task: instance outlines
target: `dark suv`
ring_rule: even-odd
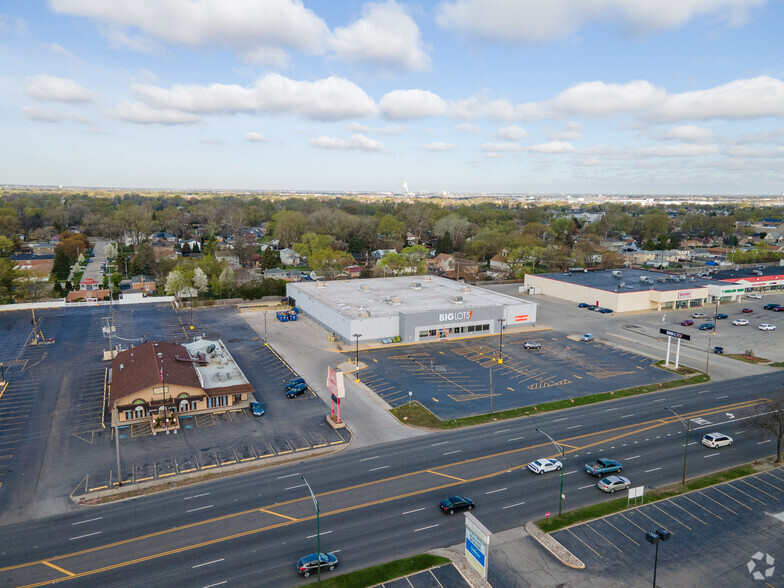
[[[307,384],[304,382],[296,384],[290,388],[286,391],[286,397],[293,398],[300,395],[304,393],[308,388]]]
[[[763,309],[768,310],[772,310],[777,307],[780,306],[778,303],[770,303],[763,306]]]

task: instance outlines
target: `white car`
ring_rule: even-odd
[[[708,447],[712,448],[716,448],[724,446],[731,446],[733,443],[733,439],[728,436],[718,432],[714,432],[705,435],[702,439],[702,444]]]
[[[749,294],[748,293],[747,298],[752,299],[760,299],[762,298],[760,294]]]
[[[776,329],[776,326],[771,324],[764,323],[759,325],[759,330],[768,331],[772,331]]]
[[[562,469],[562,464],[560,461],[553,459],[546,459],[542,458],[531,462],[528,465],[528,469],[535,473],[540,474],[551,471],[558,471]]]
[[[697,319],[703,319],[707,318],[705,314],[700,312],[694,312],[696,313],[692,314],[692,318]]]
[[[736,319],[731,323],[735,326],[746,326],[750,324],[748,320],[746,319]]]

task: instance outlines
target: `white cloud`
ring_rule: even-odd
[[[146,104],[159,108],[201,113],[252,112],[256,111],[297,115],[318,120],[335,120],[373,115],[377,111],[374,102],[359,86],[345,79],[332,76],[315,82],[294,80],[271,72],[259,79],[254,86],[249,88],[234,84],[212,84],[208,86],[190,85],[176,85],[170,90],[147,84],[133,84],[132,89]]]
[[[496,138],[504,140],[515,141],[520,140],[528,136],[527,130],[517,125],[512,125],[501,128],[496,132]]]
[[[382,3],[367,2],[362,9],[362,18],[345,27],[336,27],[330,46],[338,57],[344,60],[367,63],[386,68],[419,71],[430,69],[430,59],[422,47],[420,31],[417,25],[404,8],[393,0]]]
[[[725,154],[731,157],[746,158],[752,158],[756,159],[761,158],[779,158],[784,157],[784,147],[778,147],[770,149],[765,149],[746,146],[730,146],[725,149]]]
[[[672,139],[688,141],[702,141],[711,139],[715,137],[715,133],[711,130],[706,128],[692,125],[683,125],[670,128],[665,135],[665,139]]]
[[[255,142],[266,142],[269,140],[258,132],[248,132],[244,137],[244,141]]]
[[[542,104],[546,111],[591,117],[614,116],[621,113],[642,111],[661,103],[666,97],[666,90],[654,87],[650,82],[639,80],[624,84],[608,83],[597,81],[579,83],[565,90],[553,99]]]
[[[442,115],[447,111],[447,106],[444,100],[437,95],[429,91],[417,89],[411,90],[395,90],[384,95],[381,99],[379,104],[381,112],[386,118],[395,120],[421,118]]]
[[[158,42],[153,39],[139,35],[134,35],[115,27],[99,25],[98,29],[101,36],[108,41],[110,48],[117,50],[129,50],[140,53],[149,54],[158,54],[163,53],[163,48]]]
[[[137,50],[146,48],[141,38],[153,39],[165,43],[188,47],[213,47],[226,48],[253,59],[261,49],[294,49],[312,54],[321,54],[330,32],[322,18],[304,6],[302,0],[203,0],[104,0],[50,0],[51,7],[56,12],[93,19],[101,26],[121,31],[136,29],[142,36],[126,36],[131,40],[136,39]]]
[[[308,142],[309,146],[316,148],[332,150],[357,150],[371,152],[375,152],[384,151],[384,147],[379,141],[373,140],[360,134],[356,134],[351,136],[348,140],[323,135],[312,139]]]
[[[706,16],[718,16],[733,24],[741,23],[750,9],[764,4],[766,0],[549,0],[544,2],[539,0],[449,0],[441,3],[437,9],[436,21],[441,27],[458,31],[469,37],[491,41],[532,42],[566,39],[590,23],[598,21],[619,22],[626,30],[650,33],[661,30],[677,28],[694,19],[702,19]]]
[[[511,101],[504,99],[489,100],[483,97],[472,97],[467,99],[456,101],[450,105],[450,111],[453,116],[464,119],[489,118],[503,120],[513,120],[521,118]]]
[[[431,143],[420,145],[420,148],[425,150],[432,151],[451,151],[457,148],[457,145],[453,143],[437,142],[431,142]]]
[[[68,118],[67,116],[61,112],[55,110],[42,108],[33,106],[25,106],[22,110],[26,119],[41,122],[59,122]]]
[[[36,75],[25,79],[25,91],[28,96],[39,99],[75,103],[92,101],[92,96],[88,90],[74,81],[69,79],[62,78],[45,75]]]
[[[455,129],[471,134],[478,134],[482,131],[481,127],[475,124],[471,123],[462,123],[455,126]]]
[[[358,133],[398,134],[405,131],[406,127],[399,125],[395,125],[384,127],[374,127],[356,122],[352,122],[347,126],[348,130]]]
[[[60,45],[56,43],[51,43],[48,48],[53,52],[66,57],[73,60],[77,60],[74,54],[69,51]]]
[[[200,122],[202,120],[199,116],[189,113],[167,108],[156,109],[140,103],[134,103],[122,102],[109,114],[113,117],[123,121],[141,124],[162,124],[167,125],[190,124]]]
[[[691,157],[695,156],[716,154],[720,152],[719,146],[715,145],[680,144],[682,145],[670,145],[658,146],[636,149],[634,152],[637,157]]]
[[[550,141],[545,143],[533,145],[527,148],[531,151],[537,153],[556,154],[572,153],[576,152],[576,148],[568,142],[562,141]]]
[[[499,152],[509,152],[522,151],[523,147],[516,143],[484,143],[481,147],[482,150],[486,152],[498,153]]]
[[[6,32],[18,35],[23,34],[26,30],[26,25],[24,20],[20,18],[5,14],[0,14],[0,32]]]
[[[573,121],[568,121],[565,126],[565,129],[561,131],[553,131],[549,133],[549,138],[552,140],[560,140],[567,141],[580,139],[583,135],[583,128],[581,124]]]

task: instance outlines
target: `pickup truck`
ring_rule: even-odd
[[[605,458],[600,458],[594,463],[585,464],[585,471],[590,474],[599,477],[612,473],[622,471],[622,464],[613,460]]]

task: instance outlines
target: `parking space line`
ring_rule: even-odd
[[[679,505],[672,500],[668,500],[667,502],[680,509],[694,518],[700,522],[707,526],[707,523],[689,511]]]
[[[731,483],[728,483],[725,485],[733,489],[744,494],[753,500],[760,503],[760,504],[767,505],[767,503],[766,503],[760,499],[756,498],[749,493],[735,486]]]
[[[630,518],[626,517],[624,513],[618,513],[618,514],[640,530],[641,532],[645,533],[646,531],[641,527],[635,523]]]
[[[593,528],[589,523],[585,523],[585,526],[591,530],[604,540],[607,543],[618,551],[618,552],[622,553],[623,551],[613,543]]]
[[[743,482],[762,493],[771,498],[775,500],[780,500],[780,499],[773,495],[759,488],[758,488],[746,480],[744,479],[740,479],[739,481]]]
[[[568,532],[576,539],[601,559],[605,558],[601,555],[589,545],[586,543],[571,531],[571,529],[566,529],[567,533]]]
[[[642,509],[638,509],[637,512],[638,512],[650,520],[654,523],[659,527],[668,530],[671,534],[675,535],[676,533],[666,526],[660,523],[645,513]]]
[[[605,517],[600,520],[602,520],[624,536],[636,545],[639,546],[640,544],[636,541],[634,540],[621,530],[610,522],[607,517]]]
[[[780,479],[778,480],[784,481],[784,478],[780,477],[773,472],[777,471],[781,471],[779,470],[770,470],[766,472],[765,473],[770,475],[775,478]]]
[[[719,506],[729,511],[735,515],[739,514],[733,510],[725,505],[717,501],[703,492],[704,491],[700,490],[696,492],[701,495],[701,496],[710,500],[717,504]]]
[[[719,489],[718,487],[714,487],[715,490],[746,508],[749,510],[753,510],[752,508],[733,497]]]
[[[773,487],[780,491],[784,491],[784,489],[780,487],[763,480],[759,477],[760,480]],[[772,477],[778,480],[783,481],[782,479],[774,475]],[[771,472],[763,472],[763,474],[768,474]]]
[[[697,506],[721,520],[724,520],[720,516],[714,513],[702,505],[697,502],[693,500],[686,494],[680,496],[688,500]]]
[[[664,510],[659,506],[656,504],[651,504],[650,506],[657,509],[658,510],[680,524],[685,527],[689,530],[693,530],[693,529],[673,515]]]

